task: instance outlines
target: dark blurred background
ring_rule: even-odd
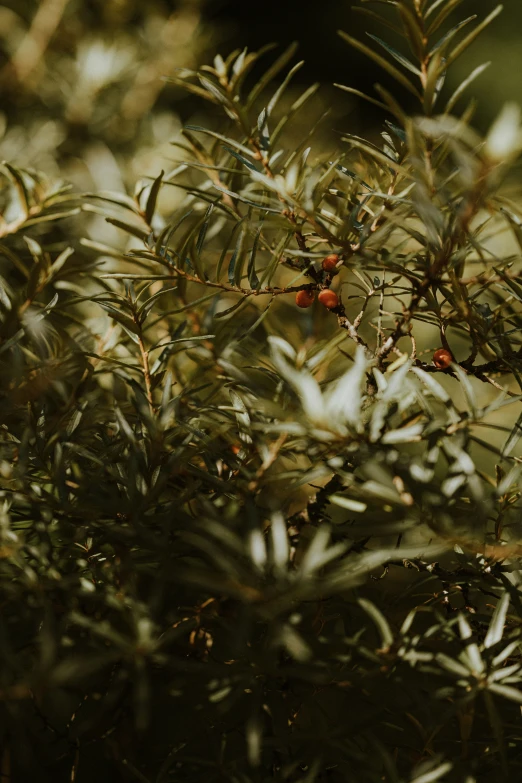
[[[256,49],[271,41],[282,47],[295,40],[301,44],[296,58],[307,61],[293,82],[290,99],[315,80],[324,84],[309,112],[313,115],[326,107],[332,108],[330,122],[331,139],[324,135],[322,143],[331,145],[342,130],[363,135],[375,135],[384,118],[379,109],[334,88],[333,81],[370,93],[376,80],[389,87],[390,79],[372,63],[341,40],[336,31],[342,29],[374,46],[364,33],[368,30],[396,44],[388,31],[354,10],[350,1],[324,0],[320,2],[224,0],[9,0],[0,4],[0,83],[3,98],[0,110],[0,158],[24,166],[34,166],[54,176],[59,175],[83,188],[131,188],[138,177],[155,175],[173,154],[169,142],[179,136],[180,125],[188,121],[206,121],[208,107],[162,79],[181,67],[193,68],[211,62],[217,51],[224,55],[237,48]],[[473,84],[469,94],[478,100],[474,123],[484,130],[507,99],[522,103],[522,3],[518,0],[505,0],[503,13],[454,66],[446,88],[447,94],[479,64],[490,59],[493,65]],[[495,0],[465,0],[443,29],[473,13],[482,18],[496,6]],[[399,88],[400,97],[408,107],[408,94]],[[263,58],[267,67],[273,54]]]

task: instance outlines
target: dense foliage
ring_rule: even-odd
[[[522,352],[522,210],[510,171],[522,149],[520,111],[509,104],[483,139],[470,127],[474,105],[462,103],[478,68],[454,94],[444,94],[445,72],[495,17],[448,21],[459,0],[380,0],[378,20],[404,38],[406,55],[372,34],[375,49],[343,33],[345,39],[382,65],[397,82],[397,97],[378,85],[373,100],[387,114],[381,145],[345,133],[337,154],[315,153],[309,106],[317,85],[289,103],[284,97],[299,64],[292,66],[293,47],[259,69],[272,52],[236,52],[198,70],[181,70],[175,82],[213,106],[213,126],[184,128],[175,168],[137,186],[133,193],[79,193],[26,167],[4,162],[1,181],[0,268],[1,453],[0,458],[0,657],[1,773],[4,781],[166,781],[464,783],[515,780],[522,769],[520,543]],[[399,101],[403,89],[418,100],[418,114],[407,117]],[[105,244],[105,223],[127,240],[127,247]]]

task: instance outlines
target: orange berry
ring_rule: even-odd
[[[433,357],[433,362],[437,368],[441,369],[445,369],[449,367],[453,361],[452,354],[447,349],[441,348],[434,352]]]
[[[322,289],[318,296],[318,300],[327,308],[332,309],[336,308],[339,304],[339,300],[336,293],[329,289]]]
[[[337,265],[339,261],[339,256],[336,254],[330,254],[323,259],[322,263],[322,267],[324,271],[329,273],[337,271]]]
[[[306,308],[310,307],[313,303],[315,298],[315,294],[312,290],[304,289],[297,292],[295,300],[298,307],[302,308]]]

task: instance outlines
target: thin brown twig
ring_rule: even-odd
[[[262,478],[266,472],[273,464],[276,460],[283,445],[288,437],[288,433],[282,433],[278,439],[273,443],[269,449],[269,453],[265,458],[263,462],[256,472],[254,479],[250,483],[248,487],[250,492],[255,492],[257,489]]]

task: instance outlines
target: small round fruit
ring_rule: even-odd
[[[303,308],[307,308],[309,307],[314,303],[315,295],[313,291],[306,289],[304,289],[297,292],[295,300],[298,307]]]
[[[332,309],[336,308],[339,304],[339,300],[336,293],[329,289],[322,289],[318,296],[318,300],[327,308]]]
[[[322,267],[325,272],[331,273],[337,271],[337,265],[339,261],[339,256],[336,254],[330,254],[323,259],[322,263]]]
[[[453,361],[452,354],[447,349],[441,348],[434,352],[433,357],[433,362],[437,368],[441,369],[445,369],[449,367]]]

